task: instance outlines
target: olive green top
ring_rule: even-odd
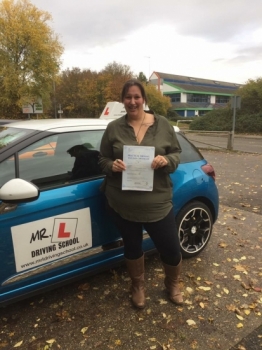
[[[105,183],[102,185],[109,204],[122,217],[130,221],[141,222],[152,222],[161,220],[168,214],[172,207],[172,183],[169,174],[175,171],[179,163],[179,154],[181,150],[180,146],[173,128],[165,117],[148,112],[154,114],[155,122],[148,128],[144,137],[140,144],[137,143],[133,127],[128,124],[126,115],[109,123],[102,139],[100,150],[101,154],[99,162],[102,170],[106,175]],[[153,191],[122,191],[122,172],[112,172],[113,161],[117,159],[123,159],[123,145],[151,146],[155,147],[155,156],[159,155],[164,156],[168,162],[167,165],[154,171]]]

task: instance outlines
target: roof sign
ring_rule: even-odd
[[[126,112],[125,108],[123,104],[118,102],[108,102],[105,107],[100,117],[100,119],[116,119],[126,114]]]

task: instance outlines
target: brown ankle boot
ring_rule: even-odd
[[[179,288],[179,276],[181,271],[182,263],[182,258],[180,262],[177,266],[174,266],[168,265],[162,262],[164,267],[166,277],[165,278],[164,283],[166,287],[169,294],[169,297],[172,302],[179,305],[183,304],[183,298]]]
[[[132,297],[132,301],[134,305],[138,308],[143,308],[145,307],[145,303],[144,282],[144,254],[141,258],[133,260],[125,259],[128,271],[131,278],[132,284],[131,289]]]

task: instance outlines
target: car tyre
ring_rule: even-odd
[[[188,204],[182,208],[176,217],[176,219],[180,244],[182,257],[187,258],[193,257],[199,254],[206,246],[210,238],[212,233],[213,223],[213,218],[210,209],[204,203],[197,201],[193,201]]]

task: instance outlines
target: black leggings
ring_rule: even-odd
[[[160,255],[162,261],[167,264],[174,266],[178,265],[181,259],[180,245],[177,230],[173,208],[166,217],[161,220],[154,222],[134,222],[124,219],[108,205],[108,211],[120,233],[122,237],[124,245],[124,252],[125,258],[133,260],[140,258],[143,254],[142,246],[143,236],[143,228],[146,230],[153,242]]]

